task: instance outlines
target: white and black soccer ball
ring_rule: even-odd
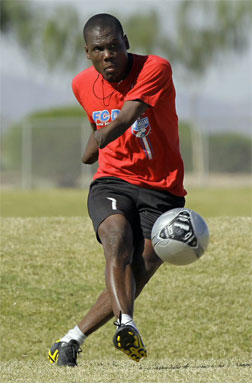
[[[156,253],[163,261],[176,265],[186,265],[194,262],[200,258],[206,250],[209,242],[209,232],[208,227],[204,219],[199,214],[192,210],[185,208],[176,208],[166,212],[159,217],[153,225],[151,237],[153,246]]]

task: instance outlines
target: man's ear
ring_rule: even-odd
[[[87,59],[90,59],[89,50],[88,52],[88,48],[85,44],[85,50]]]
[[[127,36],[128,35],[124,35],[123,37],[125,45],[127,50],[130,48],[129,42]]]

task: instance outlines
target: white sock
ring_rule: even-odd
[[[77,341],[80,345],[83,344],[86,338],[85,334],[83,334],[83,333],[77,325],[73,328],[74,329],[69,330],[67,334],[60,340],[63,342],[68,342],[73,339]]]
[[[126,324],[131,326],[135,328],[138,332],[138,330],[134,321],[133,322],[133,318],[130,315],[126,314],[122,314],[121,317],[121,323],[126,325]]]

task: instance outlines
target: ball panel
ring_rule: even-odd
[[[195,234],[198,239],[198,245],[196,249],[194,250],[196,251],[198,256],[200,256],[204,253],[208,246],[209,240],[209,230],[207,225],[203,218],[197,213],[191,210],[191,219],[192,225],[194,229]]]
[[[177,265],[186,265],[195,262],[198,258],[196,254],[192,248],[190,248],[185,244],[181,242],[172,240],[173,241],[165,240],[167,241],[162,241],[158,242],[154,248],[154,249],[157,254],[158,251],[158,256],[165,262],[172,263],[170,264]],[[168,246],[169,247],[169,251],[167,251]]]

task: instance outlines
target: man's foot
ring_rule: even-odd
[[[130,357],[133,361],[139,362],[142,357],[147,357],[147,351],[139,333],[133,326],[121,324],[116,331],[114,336],[113,341],[115,347],[123,352]]]
[[[55,342],[51,348],[48,353],[48,358],[51,364],[55,363],[59,366],[70,366],[72,367],[77,366],[77,355],[82,351],[78,342],[74,340],[70,340],[67,344],[67,342],[61,342],[60,340]]]

